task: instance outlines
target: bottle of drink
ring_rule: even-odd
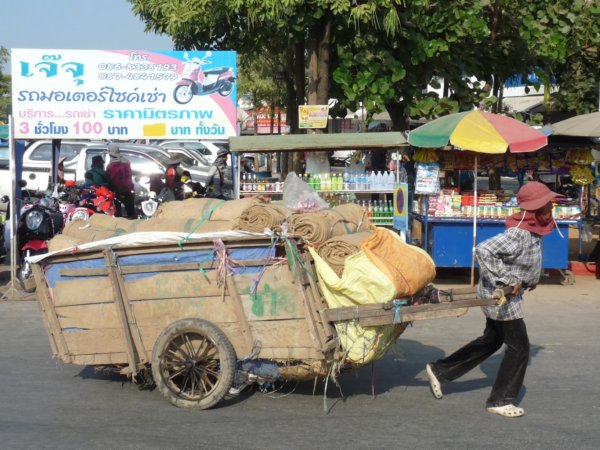
[[[320,174],[316,174],[315,177],[316,177],[315,182],[315,188],[313,188],[317,191],[320,191],[322,188],[321,183],[321,179]]]
[[[372,223],[373,221],[374,212],[373,210],[373,206],[371,202],[372,201],[369,201],[368,206],[368,216],[371,221]]]
[[[348,171],[344,171],[343,174],[343,190],[345,191],[349,190],[349,182],[350,178],[349,173]]]
[[[252,174],[252,182],[250,187],[250,191],[257,191],[257,183],[256,174]]]

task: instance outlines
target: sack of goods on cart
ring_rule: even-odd
[[[72,221],[49,244],[49,254],[32,258],[38,296],[54,355],[68,363],[110,367],[127,376],[137,376],[155,385],[173,405],[206,409],[251,383],[267,384],[277,380],[304,380],[334,376],[341,370],[367,364],[383,356],[413,320],[461,315],[469,306],[479,305],[473,289],[448,292],[432,287],[436,269],[428,253],[403,241],[393,230],[373,226],[364,208],[353,203],[331,207],[308,190],[300,191],[271,203],[259,196],[240,200],[192,199],[163,203],[150,220],[128,220],[97,214],[84,221]]]

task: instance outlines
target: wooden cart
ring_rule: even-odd
[[[473,290],[456,291],[454,302],[416,306],[399,306],[398,302],[346,308],[329,309],[321,295],[310,256],[305,252],[286,254],[286,246],[273,243],[272,237],[251,235],[240,238],[216,239],[195,234],[194,242],[158,243],[137,247],[120,244],[103,245],[69,254],[49,255],[33,264],[38,299],[54,357],[67,363],[94,366],[111,366],[127,376],[150,374],[160,391],[173,404],[180,407],[209,408],[224,398],[232,389],[253,381],[275,379],[303,380],[327,376],[332,365],[344,359],[332,322],[356,320],[366,326],[397,323],[399,335],[410,321],[460,315],[469,307],[491,303],[474,299]]]

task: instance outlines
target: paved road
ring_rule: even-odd
[[[343,399],[336,385],[329,383],[326,403],[329,413],[324,412],[324,384],[318,382],[313,396],[313,383],[283,385],[277,393],[252,392],[233,402],[208,411],[181,410],[169,405],[158,392],[139,391],[136,386],[118,377],[95,373],[88,367],[66,365],[51,359],[49,343],[35,301],[0,301],[0,449],[42,448],[78,449],[83,448],[144,448],[388,448],[437,449],[441,448],[596,449],[600,444],[600,397],[598,344],[600,340],[600,282],[590,277],[579,277],[575,286],[565,287],[554,284],[543,284],[530,294],[526,303],[526,316],[533,349],[521,404],[526,410],[526,416],[519,419],[507,419],[484,412],[484,403],[501,356],[496,355],[462,379],[447,386],[443,400],[435,400],[430,394],[423,369],[425,363],[452,351],[480,333],[484,325],[480,311],[474,309],[461,318],[418,322],[403,334],[395,350],[374,366],[375,399],[371,395],[371,367],[340,376]]]

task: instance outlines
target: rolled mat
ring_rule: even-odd
[[[270,203],[268,204],[257,204],[246,209],[241,213],[237,229],[245,231],[256,232],[262,232],[267,228],[272,230],[280,227],[283,222],[292,214],[292,210],[278,203]]]
[[[289,231],[290,236],[299,237],[303,239],[307,242],[317,246],[323,244],[326,240],[336,236],[366,231],[370,229],[371,225],[366,212],[363,208],[358,205],[352,204],[344,204],[336,207],[332,209],[309,213],[294,214],[288,219]]]
[[[346,258],[359,252],[363,243],[372,237],[373,233],[370,231],[342,235],[331,238],[325,241],[318,249],[318,254],[332,269],[340,278],[342,277]]]
[[[224,220],[228,221],[237,220],[245,209],[262,202],[260,197],[251,198],[236,200],[225,201],[217,199],[207,198],[196,198],[179,201],[172,201],[161,204],[153,218],[180,219],[199,219],[209,212],[209,219],[219,221]]]

